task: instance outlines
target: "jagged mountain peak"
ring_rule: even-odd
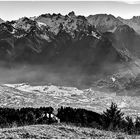
[[[72,11],[67,14],[69,15],[67,16],[74,17],[76,16],[74,11]]]
[[[6,22],[0,18],[0,24],[4,22]]]
[[[124,21],[130,22],[131,21],[137,23],[139,23],[140,21],[140,16],[133,16],[133,17],[129,19],[125,19],[119,16],[116,18],[123,22]]]
[[[133,16],[132,19],[135,20],[140,20],[140,16]]]

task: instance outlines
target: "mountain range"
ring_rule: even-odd
[[[81,75],[83,76],[81,81],[85,80],[87,84],[92,85],[96,79],[106,78],[108,76],[117,75],[119,72],[119,77],[126,77],[127,73],[132,78],[136,78],[139,73],[139,66],[140,50],[139,46],[140,42],[140,17],[134,17],[131,19],[124,19],[120,17],[116,17],[112,15],[102,14],[90,15],[86,17],[79,15],[77,16],[72,10],[68,15],[54,14],[43,14],[37,17],[23,17],[17,20],[9,21],[4,21],[0,19],[0,53],[1,67],[5,66],[9,68],[12,68],[18,65],[25,65],[25,64],[33,66],[36,65],[42,66],[46,68],[51,67],[51,71],[56,71],[64,75],[69,75],[70,78],[74,74],[76,80],[79,79],[81,80]],[[73,81],[74,77],[72,77],[71,83],[75,83]],[[80,78],[76,76],[80,74]]]

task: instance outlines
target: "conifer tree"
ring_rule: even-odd
[[[111,129],[116,129],[120,127],[121,122],[123,119],[124,112],[123,114],[119,108],[118,110],[117,104],[116,104],[112,102],[112,103],[109,109],[106,109],[105,113],[104,111],[102,115],[102,120],[101,120],[103,128],[113,130]]]

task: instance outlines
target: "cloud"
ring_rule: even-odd
[[[140,4],[140,1],[138,0],[88,0],[87,3],[88,1],[99,2],[99,1],[102,2],[122,2],[128,4]],[[23,1],[35,2],[39,0],[37,0],[25,0]],[[73,1],[87,1],[85,0],[70,0]],[[60,0],[51,0],[52,1],[58,1],[59,3]],[[46,1],[46,2],[50,0],[42,0],[40,1]],[[7,1],[14,1],[12,0],[4,0]],[[16,1],[21,1],[19,0],[13,0]],[[62,0],[60,1],[65,1],[67,0]],[[0,0],[0,1],[4,1],[2,0]]]
[[[128,4],[139,4],[140,2],[139,0],[87,0],[90,1],[97,1],[95,2],[99,1],[103,1],[110,2],[108,1],[115,2],[124,2]],[[37,0],[23,0],[26,1],[30,1],[34,2],[35,1],[39,1]],[[85,0],[70,0],[73,1],[87,1]],[[61,1],[59,0],[50,0],[53,1]],[[4,0],[7,1],[14,1],[12,0]],[[48,0],[40,0],[43,1],[50,1]],[[13,0],[16,1],[21,1],[19,0]],[[63,1],[67,1],[65,0],[60,0]],[[0,0],[0,1],[4,1],[2,0]]]
[[[140,4],[140,1],[136,0],[138,1],[130,0],[126,0],[128,1],[125,0],[123,1],[119,1],[122,2],[129,4]]]

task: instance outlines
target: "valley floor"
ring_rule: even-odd
[[[10,138],[19,139],[33,138],[36,139],[83,139],[81,138],[90,139],[125,139],[123,138],[130,139],[135,139],[135,138],[139,139],[140,137],[140,136],[128,135],[118,132],[117,133],[108,131],[100,130],[92,128],[81,127],[77,127],[72,125],[61,124],[60,122],[60,124],[46,125],[34,125],[21,127],[17,127],[0,129],[0,139],[12,139]]]

